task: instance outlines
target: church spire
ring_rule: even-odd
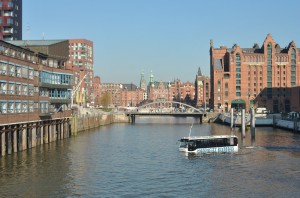
[[[142,71],[140,82],[140,88],[144,90],[146,90],[146,82],[144,72]]]
[[[151,71],[150,78],[150,82],[151,86],[154,86],[154,76],[152,72],[152,69]]]
[[[198,69],[198,73],[197,74],[198,76],[202,76],[202,73],[200,67]]]

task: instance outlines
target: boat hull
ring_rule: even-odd
[[[233,146],[217,147],[202,148],[198,148],[192,151],[189,151],[188,148],[179,148],[180,153],[181,152],[192,153],[196,154],[199,153],[227,153],[238,152],[238,144],[237,146]]]

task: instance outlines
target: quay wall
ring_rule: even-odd
[[[45,120],[40,120],[29,122],[21,122],[8,124],[4,124],[0,125],[0,156],[3,156],[26,150],[38,146],[71,137],[72,136],[76,136],[78,132],[82,132],[86,130],[99,127],[105,125],[121,122],[129,122],[129,118],[124,114],[93,114],[91,115],[77,116],[61,118],[56,118]]]

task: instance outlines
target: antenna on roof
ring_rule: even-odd
[[[42,40],[44,40],[45,33],[43,31],[42,34]]]
[[[30,31],[30,27],[28,24],[26,27],[26,35],[27,33],[26,37],[27,37],[25,41],[24,39],[24,46],[27,46],[28,45],[29,35]]]

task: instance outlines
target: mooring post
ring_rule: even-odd
[[[7,127],[8,131],[6,133],[6,140],[7,154],[12,154],[12,131],[10,127]]]
[[[49,127],[48,123],[44,123],[44,140],[43,140],[45,144],[49,142],[48,137],[49,139],[48,133],[49,135]]]
[[[202,124],[203,115],[200,115],[200,124]]]
[[[43,122],[40,122],[40,143],[41,145],[44,144],[44,129]]]
[[[32,137],[32,147],[36,147],[37,143],[37,127],[36,122],[33,126],[32,124],[32,133],[31,131]]]
[[[22,126],[22,150],[26,150],[27,148],[27,125],[25,124],[23,125]]]
[[[5,140],[5,127],[2,127],[1,132],[1,155],[4,156],[5,156],[6,151]]]
[[[255,132],[256,134],[255,129],[256,131],[255,126],[255,112],[253,108],[251,108],[251,138],[252,146],[256,145],[255,144]]]
[[[23,129],[22,125],[19,125],[19,128],[17,132],[17,149],[18,151],[22,151],[23,149],[23,145],[22,147],[23,139],[22,141],[23,137],[23,135],[22,135],[23,133]]]
[[[241,122],[242,132],[242,136],[245,137],[245,124],[246,126],[245,119],[245,109],[242,109],[242,113],[241,117],[242,115]]]
[[[235,109],[231,108],[230,116],[231,122],[230,121],[231,129],[233,129],[234,121],[233,110]]]
[[[13,138],[12,136],[13,140],[12,143],[13,141],[13,152],[17,153],[15,152],[19,151],[17,149],[17,133],[18,131],[17,126],[14,126],[13,129],[12,133],[13,131]]]

